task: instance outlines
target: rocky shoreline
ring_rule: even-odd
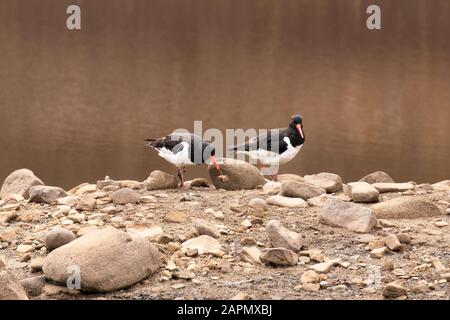
[[[57,187],[48,186],[28,169],[17,170],[6,178],[0,192],[0,299],[417,299],[450,299],[450,238],[449,234],[450,208],[450,179],[433,184],[397,183],[385,172],[375,172],[356,182],[343,183],[339,175],[328,173],[301,176],[290,174],[279,175],[277,182],[265,180],[254,167],[239,161],[229,161],[222,165],[223,174],[219,175],[213,167],[208,168],[212,183],[200,178],[187,182],[187,189],[178,190],[176,176],[156,170],[144,181],[116,181],[106,178],[94,184],[85,183],[67,191]]]

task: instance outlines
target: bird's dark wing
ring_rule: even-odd
[[[285,129],[273,129],[265,133],[251,139],[247,143],[233,146],[229,149],[239,151],[251,151],[261,149],[265,150],[274,151],[288,148],[284,138],[286,135]]]

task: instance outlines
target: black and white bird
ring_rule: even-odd
[[[300,150],[305,141],[305,137],[303,127],[303,120],[301,116],[297,114],[291,117],[291,121],[287,129],[272,129],[265,133],[251,139],[247,143],[233,146],[229,149],[231,150],[248,155],[256,164],[256,165],[260,170],[266,168],[276,168],[276,173],[278,170],[278,166],[288,162],[294,158]],[[271,177],[275,180],[277,179],[277,174],[271,175]]]
[[[211,162],[220,173],[221,169],[216,159],[214,146],[208,142],[204,141],[197,135],[190,133],[180,133],[174,132],[164,137],[157,139],[146,139],[146,146],[157,150],[162,158],[176,166],[178,170],[178,176],[180,180],[180,188],[184,188],[184,175],[186,166],[200,165],[206,163]]]

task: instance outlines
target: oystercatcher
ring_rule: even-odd
[[[256,162],[256,166],[262,171],[266,168],[276,168],[276,172],[278,172],[278,166],[288,162],[293,159],[300,150],[305,141],[305,137],[303,129],[303,120],[301,116],[297,114],[291,117],[291,121],[287,129],[272,129],[265,133],[251,139],[247,143],[233,146],[229,149],[240,153],[246,154]],[[269,175],[272,179],[277,180],[277,174],[273,175]]]
[[[202,140],[199,136],[189,133],[181,133],[173,132],[165,137],[157,139],[146,139],[146,146],[158,150],[160,156],[177,167],[178,171],[178,176],[180,180],[179,188],[184,188],[184,175],[186,166],[200,165],[209,161],[209,159],[220,173],[221,169],[216,159],[214,146],[211,144]]]

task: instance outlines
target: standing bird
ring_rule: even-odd
[[[291,121],[287,129],[272,129],[265,133],[251,139],[247,143],[233,146],[229,149],[231,150],[248,155],[252,160],[256,161],[256,165],[260,170],[263,168],[276,168],[276,175],[269,175],[273,180],[277,180],[278,165],[288,162],[293,159],[300,150],[305,141],[305,137],[303,129],[303,120],[301,116],[297,114],[291,117]]]
[[[165,137],[157,139],[146,139],[146,146],[158,150],[160,156],[177,167],[178,171],[178,176],[180,180],[179,188],[184,188],[184,179],[185,167],[188,166],[199,165],[210,161],[220,173],[221,169],[216,159],[214,146],[211,144],[202,140],[199,136],[189,133],[181,133],[173,132]]]

